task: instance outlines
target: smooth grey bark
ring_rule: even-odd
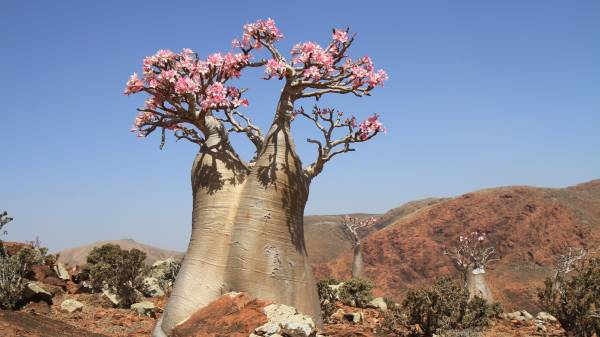
[[[310,180],[305,175],[291,135],[289,113],[293,108],[293,101],[283,92],[274,120],[255,163],[249,167],[238,167],[226,153],[231,149],[218,125],[214,131],[207,130],[211,135],[207,140],[208,149],[203,148],[194,161],[192,172],[193,201],[192,230],[189,246],[164,314],[154,330],[153,337],[168,336],[175,327],[188,319],[191,315],[223,294],[232,291],[245,292],[257,298],[268,299],[297,308],[301,312],[311,316],[317,324],[321,325],[321,315],[315,280],[308,262],[303,229],[304,208],[308,197]],[[210,144],[221,147],[214,151],[210,150]]]
[[[364,269],[362,253],[360,242],[357,241],[354,246],[354,252],[352,266],[352,278],[362,278],[364,275]]]
[[[466,277],[467,278],[466,282],[469,295],[469,300],[473,299],[475,296],[479,297],[483,299],[489,303],[492,303],[494,300],[492,293],[487,284],[485,277],[485,272],[483,268],[476,269],[472,269],[468,270]]]

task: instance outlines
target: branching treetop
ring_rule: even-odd
[[[290,61],[276,48],[276,42],[284,37],[271,18],[244,25],[242,39],[233,40],[231,52],[210,54],[205,60],[189,48],[179,53],[161,49],[154,55],[145,58],[143,64],[143,74],[141,78],[135,73],[130,77],[125,90],[126,95],[142,92],[149,94],[144,106],[140,108],[132,129],[138,136],[145,137],[157,130],[161,131],[164,145],[165,131],[172,131],[177,139],[184,139],[207,147],[207,138],[217,132],[225,141],[229,132],[243,133],[255,145],[257,155],[261,152],[265,138],[262,131],[240,110],[250,104],[244,96],[245,90],[229,84],[230,80],[239,78],[245,68],[264,67],[266,80],[275,78],[285,82],[275,118],[290,121],[299,116],[312,120],[323,136],[323,140],[308,139],[318,146],[317,161],[307,167],[306,172],[310,178],[321,172],[324,163],[339,153],[352,151],[351,144],[368,140],[384,130],[376,113],[359,124],[353,116],[342,118],[343,112],[315,107],[311,113],[307,113],[302,109],[294,111],[293,104],[296,100],[306,98],[319,98],[327,94],[352,94],[360,97],[369,95],[375,87],[382,86],[387,77],[385,71],[375,69],[370,58],[365,56],[355,60],[348,57],[347,53],[354,40],[354,36],[349,36],[349,30],[334,29],[331,40],[325,48],[313,42],[299,43],[292,48]],[[347,135],[333,140],[333,130],[346,129]],[[257,53],[265,50],[262,57]]]
[[[496,253],[495,248],[486,244],[488,240],[486,234],[475,231],[469,234],[459,236],[458,241],[455,247],[449,250],[445,249],[443,253],[453,259],[458,269],[462,271],[466,271],[473,268],[479,272],[484,272],[484,268],[489,262],[497,260],[496,258],[492,258]]]

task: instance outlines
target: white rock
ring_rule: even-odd
[[[76,300],[70,299],[65,299],[61,304],[61,310],[70,313],[72,313],[76,311],[82,311],[84,304]]]
[[[38,298],[48,303],[51,303],[53,295],[39,284],[36,282],[28,282],[23,292],[24,298],[29,299]]]
[[[102,290],[103,296],[104,296],[108,298],[113,305],[118,306],[120,303],[121,302],[117,295],[112,292],[107,288],[105,288]]]
[[[376,308],[384,312],[388,310],[387,305],[385,301],[382,297],[378,297],[376,298],[375,298],[371,301],[368,304],[369,307]]]
[[[63,263],[59,262],[57,262],[53,268],[53,269],[58,277],[59,278],[66,281],[71,279],[69,273]]]
[[[298,313],[296,309],[292,307],[284,305],[271,304],[263,309],[269,321],[255,330],[256,333],[261,336],[276,337],[281,336],[282,331],[293,331],[302,334],[296,336],[301,337],[315,336],[316,331],[314,321],[308,316]]]
[[[557,318],[550,314],[546,312],[539,312],[536,317],[538,320],[546,322],[550,322],[552,323],[557,322]]]
[[[138,303],[132,304],[130,308],[138,313],[138,314],[143,315],[150,316],[159,309],[151,302],[149,301],[144,301]]]

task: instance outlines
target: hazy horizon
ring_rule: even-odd
[[[0,207],[16,219],[7,226],[7,240],[32,240],[38,235],[43,244],[55,251],[103,240],[129,238],[164,249],[184,250],[189,239],[191,216],[190,170],[196,147],[169,138],[163,151],[159,150],[160,134],[139,140],[128,130],[144,97],[123,97],[124,84],[133,72],[141,72],[142,59],[160,49],[193,48],[204,58],[209,53],[228,50],[232,39],[240,36],[242,24],[272,16],[286,37],[278,46],[287,53],[295,43],[310,40],[325,44],[334,28],[350,27],[357,35],[351,56],[370,55],[377,68],[384,68],[391,78],[369,98],[339,97],[320,100],[320,106],[331,106],[363,118],[377,111],[389,132],[366,144],[358,144],[357,151],[334,158],[312,185],[305,214],[382,213],[405,202],[428,197],[449,197],[484,188],[512,185],[566,187],[600,178],[600,19],[600,2],[555,3],[517,0],[485,4],[477,1],[421,3],[360,3],[341,6],[326,2],[305,2],[303,11],[285,11],[278,2],[228,3],[229,13],[222,10],[220,4],[181,1],[169,8],[173,13],[156,13],[161,1],[104,2],[98,3],[29,1],[0,3],[0,37],[5,81],[0,82],[1,97],[0,142],[2,150]],[[261,70],[247,72],[240,83],[250,89],[248,113],[264,130],[271,118],[282,82],[261,80]],[[300,123],[293,127],[295,142],[305,165],[313,161],[315,149],[303,140],[315,131]],[[235,137],[233,141],[247,159],[251,155],[250,146]],[[304,101],[303,106],[310,108],[315,101]]]

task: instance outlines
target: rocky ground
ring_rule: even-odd
[[[232,293],[225,295],[197,313],[174,331],[173,335],[177,337],[219,337],[223,336],[242,337],[297,337],[316,336],[347,337],[356,336],[373,337],[394,336],[383,332],[381,326],[385,313],[381,308],[354,308],[337,303],[337,310],[331,317],[331,321],[318,331],[310,318],[297,313],[294,308],[278,305],[268,301],[253,299],[242,293]],[[65,293],[54,297],[51,305],[42,301],[30,303],[18,311],[0,311],[0,336],[47,337],[123,337],[128,336],[135,337],[148,336],[161,312],[148,316],[136,312],[130,309],[115,309],[105,296],[98,294],[73,294]],[[566,336],[558,323],[538,320],[526,313],[516,312],[492,320],[490,328],[481,331],[461,332],[451,336],[489,337],[496,336]],[[65,300],[75,300],[81,303],[82,307],[69,312],[64,307]],[[164,307],[165,297],[150,299],[159,309]],[[419,326],[414,326],[415,331],[419,331]]]

